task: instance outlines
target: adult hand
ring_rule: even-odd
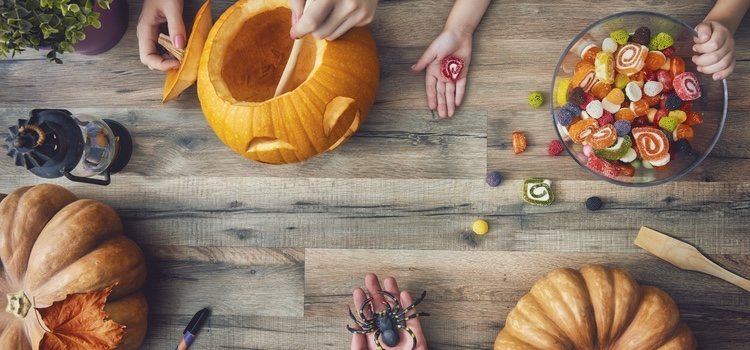
[[[307,0],[312,2],[305,10],[305,0],[290,0],[292,11],[292,28],[290,32],[291,37],[295,39],[300,38],[311,32],[315,38],[320,39],[334,40],[345,34],[352,27],[367,25],[373,20],[378,1],[374,0]]]
[[[471,59],[472,47],[472,34],[456,30],[444,30],[429,46],[416,64],[412,66],[412,71],[423,71],[426,67],[425,81],[428,107],[433,111],[437,109],[440,118],[453,117],[456,107],[462,105],[467,81],[467,74]],[[442,59],[451,55],[461,58],[464,62],[464,67],[455,83],[442,75],[441,70]]]
[[[702,73],[712,75],[714,80],[719,80],[727,78],[733,71],[735,67],[735,42],[731,32],[728,28],[719,22],[715,21],[701,22],[696,28],[698,36],[694,37],[695,44],[692,49],[697,53],[692,59],[697,66],[697,70]]]
[[[368,318],[373,318],[374,313],[385,310],[387,302],[392,309],[395,303],[391,300],[386,300],[381,291],[387,292],[399,299],[399,303],[403,309],[414,303],[410,294],[406,291],[399,291],[397,283],[395,279],[391,277],[385,278],[384,283],[385,289],[382,289],[377,276],[369,272],[365,278],[365,285],[367,290],[367,294],[360,288],[355,289],[353,292],[354,309],[352,310],[357,316],[360,309],[369,296],[373,298],[370,308],[365,307],[364,315]],[[374,331],[366,334],[354,334],[352,339],[351,350],[378,350],[374,337]],[[420,325],[419,318],[411,318],[406,321],[406,325],[413,332],[416,339],[416,345],[415,350],[428,350],[427,344]],[[413,346],[413,338],[406,330],[402,329],[399,331],[400,340],[396,347],[388,347],[382,342],[382,336],[379,340],[380,344],[386,349],[401,350],[411,350]],[[406,313],[409,315],[416,313],[415,308]],[[353,328],[361,329],[360,325],[353,325]]]
[[[140,59],[142,63],[152,69],[163,71],[179,68],[180,62],[169,54],[160,55],[157,50],[159,32],[159,28],[163,23],[167,23],[170,38],[174,46],[179,49],[184,49],[186,42],[186,32],[184,22],[182,17],[183,9],[183,0],[145,0],[142,9],[138,22],[137,31]]]

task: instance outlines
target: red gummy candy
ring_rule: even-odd
[[[656,81],[658,80],[657,73],[656,71],[648,71],[646,75],[646,81]]]
[[[633,128],[637,127],[650,126],[651,124],[646,116],[642,116],[634,119],[632,126]]]
[[[614,122],[614,118],[613,114],[607,111],[604,111],[603,115],[598,120],[599,126],[601,127],[605,125],[610,124]]]
[[[552,156],[556,156],[560,154],[563,150],[564,146],[561,141],[556,139],[551,141],[548,147],[548,155]]]
[[[584,96],[585,99],[583,104],[579,105],[579,107],[583,110],[585,110],[587,105],[591,102],[595,100],[598,100],[595,96],[589,93],[586,93]]]
[[[694,73],[690,72],[684,72],[674,77],[673,83],[675,91],[680,99],[684,101],[691,101],[697,99],[701,96],[701,92],[699,83],[697,78]]]
[[[674,46],[670,46],[670,47],[664,49],[662,52],[666,57],[669,57],[674,54],[675,50]]]
[[[456,82],[464,67],[464,61],[460,58],[451,55],[451,56],[446,57],[442,60],[441,69],[442,74],[445,78],[450,80]]]
[[[620,170],[616,166],[611,163],[592,154],[588,159],[586,164],[588,168],[598,173],[610,178],[616,178],[619,174]]]
[[[672,85],[673,78],[672,74],[668,71],[664,70],[659,70],[657,73],[657,78],[660,83],[662,83],[663,87],[663,92],[670,92],[673,88],[673,83]]]
[[[658,125],[660,119],[668,115],[669,111],[667,109],[663,108],[662,108],[658,110],[657,111],[653,118],[653,123],[654,125]]]
[[[681,107],[679,109],[686,112],[690,112],[693,111],[692,101],[683,101],[683,103]]]

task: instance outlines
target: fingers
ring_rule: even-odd
[[[301,16],[298,22],[291,29],[290,34],[292,38],[300,38],[307,34],[317,30],[330,14],[334,7],[334,2],[325,0],[317,0],[310,4],[308,8]]]
[[[456,104],[455,103],[455,95],[456,85],[452,82],[447,82],[446,85],[446,98],[447,112],[447,116],[450,118],[454,116]]]
[[[460,106],[463,102],[465,92],[466,82],[467,80],[465,76],[464,77],[459,79],[456,83],[456,106]]]
[[[420,348],[427,349],[419,318],[414,318],[407,321],[408,326],[415,334],[418,339],[419,344]],[[413,300],[410,294],[406,291],[402,291],[400,295],[400,300],[403,306],[406,307],[413,304]],[[416,312],[415,309],[408,314],[412,314]]]
[[[706,22],[702,22],[695,27],[695,29],[698,35],[694,37],[694,42],[697,44],[702,44],[706,42],[711,38],[712,30],[711,24]]]
[[[713,74],[712,78],[715,80],[720,80],[725,79],[732,73],[735,68],[736,62],[733,60],[729,67],[719,72]]]
[[[368,292],[369,296],[373,298],[372,303],[374,311],[377,312],[383,311],[385,309],[384,302],[384,296],[380,293],[382,290],[379,281],[376,275],[371,273],[368,273],[365,278],[365,285]]]
[[[429,109],[433,111],[437,109],[437,93],[436,88],[438,81],[436,77],[428,73],[426,74],[425,83]]]
[[[139,25],[137,31],[140,59],[142,63],[152,69],[163,71],[179,68],[179,61],[173,58],[164,58],[158,53],[156,48],[158,35],[158,26],[143,26]]]
[[[356,26],[356,19],[352,17],[350,17],[342,24],[332,33],[327,36],[326,39],[330,41],[335,40],[347,33],[352,27]]]
[[[718,30],[714,29],[711,35],[709,40],[701,44],[697,44],[693,46],[693,50],[699,53],[708,53],[716,51],[724,46],[729,36],[727,35],[728,33],[723,30]]]
[[[292,11],[292,18],[291,20],[292,26],[296,25],[300,17],[303,13],[304,12],[305,0],[290,0],[290,7]]]
[[[394,298],[399,298],[399,289],[396,281],[393,277],[389,277],[384,280],[384,285],[385,289],[384,290],[394,296]],[[388,300],[388,299],[385,301],[392,302],[392,300]]]
[[[437,108],[438,114],[442,119],[447,117],[446,87],[446,83],[438,80],[437,85],[437,99],[438,103]]]
[[[711,65],[698,67],[699,71],[705,74],[712,74],[717,73],[727,68],[734,62],[733,55],[727,55],[717,62]]]
[[[698,66],[706,66],[711,65],[719,61],[726,56],[731,53],[732,50],[731,45],[724,45],[716,51],[708,53],[705,53],[701,55],[693,56],[692,61]]]
[[[353,334],[351,346],[351,350],[367,350],[367,337],[363,334]],[[365,292],[360,288],[356,288],[353,293],[354,308],[360,308],[363,303],[365,302],[366,298]],[[360,329],[362,328],[355,324],[351,328]],[[355,314],[358,312],[354,310]]]
[[[184,21],[182,17],[183,7],[182,1],[169,1],[164,9],[164,16],[166,17],[170,39],[175,47],[179,49],[184,49],[186,44],[186,33]]]
[[[432,50],[432,44],[423,54],[417,62],[417,63],[412,66],[411,69],[416,72],[424,70],[425,68],[437,58],[437,55],[433,49]]]

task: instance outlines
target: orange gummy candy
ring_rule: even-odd
[[[631,102],[630,107],[630,108],[638,117],[647,115],[650,107],[649,106],[647,101],[643,99],[640,100],[635,102]]]
[[[685,71],[685,63],[683,59],[675,56],[670,58],[670,72],[672,73],[672,77],[676,77],[680,74],[684,73]]]
[[[615,167],[619,169],[619,175],[622,176],[631,177],[635,175],[635,169],[633,165],[629,164],[624,164],[619,162],[615,162],[617,163],[614,163]]]
[[[694,133],[693,128],[687,125],[683,124],[679,124],[673,133],[674,140],[685,139],[689,141],[693,139],[694,135]]]
[[[654,71],[658,70],[667,62],[667,58],[662,52],[658,51],[650,51],[646,57],[645,66],[646,70]]]
[[[601,81],[599,81],[591,88],[591,92],[597,99],[601,100],[605,98],[612,89],[612,85]]]
[[[574,73],[576,73],[582,70],[592,70],[595,68],[594,67],[593,63],[587,61],[583,61],[583,60],[577,63],[575,68]]]
[[[628,108],[622,108],[617,112],[615,114],[615,120],[624,120],[630,123],[632,123],[636,116],[635,112]]]
[[[570,84],[571,88],[580,87],[586,92],[589,92],[594,85],[598,82],[593,65],[583,65],[580,70],[577,70],[571,79]]]
[[[598,120],[591,118],[583,119],[577,122],[570,127],[569,132],[571,138],[574,142],[578,143],[582,143],[588,139],[598,128]]]
[[[593,64],[595,60],[596,56],[601,50],[600,48],[594,45],[592,45],[587,48],[585,52],[582,53],[582,60],[590,63]]]
[[[685,122],[683,123],[689,126],[694,126],[702,124],[704,120],[702,114],[699,112],[694,111],[691,111],[687,112],[687,118]]]
[[[616,143],[618,138],[616,129],[613,124],[607,124],[598,129],[592,134],[588,138],[587,140],[593,149],[604,149],[609,147]]]
[[[646,101],[650,107],[653,107],[660,104],[661,100],[661,98],[659,95],[655,96],[649,96],[645,94],[643,94],[642,99]]]
[[[647,73],[643,70],[640,71],[630,76],[630,81],[634,81],[635,82],[642,88],[645,83]]]
[[[624,102],[625,96],[622,90],[618,88],[615,88],[610,91],[606,96],[606,100],[613,104],[618,105],[622,104]]]

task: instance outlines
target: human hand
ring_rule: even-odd
[[[313,2],[305,9],[305,0],[290,0],[290,5],[292,9],[292,28],[289,35],[296,40],[311,32],[315,38],[320,39],[334,40],[345,34],[352,27],[367,25],[373,20],[378,1],[374,0],[308,0]]]
[[[407,291],[400,291],[394,278],[389,277],[384,280],[385,289],[381,289],[377,275],[370,273],[365,276],[365,285],[367,289],[367,294],[360,287],[353,291],[354,310],[351,311],[361,318],[359,312],[367,300],[367,295],[373,299],[369,308],[365,307],[363,313],[366,318],[372,319],[375,313],[386,310],[386,304],[392,309],[396,306],[396,302],[380,292],[384,291],[399,299],[398,302],[401,309],[406,308],[415,303]],[[415,344],[414,350],[424,350],[428,349],[418,317],[409,318],[404,323],[413,333],[415,341],[406,329],[401,329],[398,335],[400,340],[395,347],[388,347],[383,340],[383,335],[379,336],[378,341],[385,349],[402,350],[411,350]],[[354,333],[351,345],[351,350],[378,350],[374,331],[365,334]],[[355,319],[353,329],[361,330],[363,324]],[[412,309],[403,314],[413,315],[417,313]],[[428,314],[419,313],[420,317]],[[416,303],[421,302],[419,298]],[[386,303],[385,298],[389,299]]]
[[[183,0],[145,0],[142,9],[138,22],[137,31],[140,59],[142,63],[152,69],[163,71],[179,68],[180,62],[175,58],[168,54],[160,55],[157,50],[157,46],[160,24],[167,23],[170,38],[174,46],[179,49],[184,49],[186,42],[186,32],[184,22],[182,17],[183,9]]]
[[[461,105],[463,101],[467,79],[468,68],[471,60],[472,44],[472,34],[457,30],[444,30],[429,46],[416,64],[412,66],[412,71],[423,71],[426,67],[425,81],[428,106],[432,111],[437,110],[440,118],[453,117],[456,107]],[[463,59],[464,67],[455,83],[443,76],[441,72],[441,65],[444,58],[451,55]]]
[[[698,36],[694,37],[695,44],[692,49],[697,53],[692,57],[692,61],[697,65],[697,70],[705,74],[711,74],[714,80],[719,80],[727,78],[733,71],[735,67],[735,42],[731,31],[725,26],[719,22],[715,21],[701,22],[696,28]]]

